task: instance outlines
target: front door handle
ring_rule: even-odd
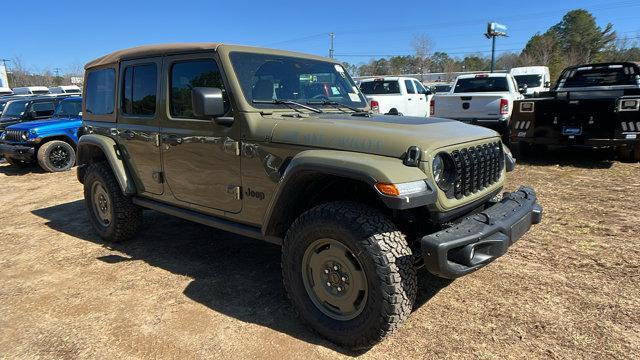
[[[121,132],[120,131],[119,135],[121,138],[126,139],[133,139],[135,138],[135,134],[133,131],[129,130],[125,130]]]

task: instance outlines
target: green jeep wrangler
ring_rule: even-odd
[[[133,238],[142,223],[142,209],[151,209],[227,231],[281,245],[284,286],[300,317],[322,336],[347,348],[369,348],[398,327],[411,313],[417,289],[416,270],[421,267],[440,277],[454,278],[473,272],[504,254],[510,246],[542,218],[542,210],[532,189],[524,187],[510,193],[501,194],[507,171],[513,169],[515,161],[495,131],[446,119],[372,115],[366,100],[346,70],[336,60],[290,52],[208,43],[142,46],[109,54],[86,64],[82,133],[78,147],[78,180],[84,184],[84,195],[93,228],[104,240],[115,242]]]

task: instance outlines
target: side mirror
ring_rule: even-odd
[[[223,94],[221,88],[197,87],[192,89],[192,106],[194,115],[198,117],[219,117],[225,114]]]
[[[550,81],[546,81],[544,84],[545,89],[546,88],[550,88],[551,84],[551,83]]]
[[[28,117],[31,119],[36,119],[38,116],[38,112],[36,111],[29,111],[28,113]]]

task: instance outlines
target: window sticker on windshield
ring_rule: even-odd
[[[340,91],[339,91],[338,87],[334,86],[332,86],[331,89],[333,95],[340,95]]]
[[[360,102],[361,100],[357,93],[348,93],[349,97],[352,102]]]

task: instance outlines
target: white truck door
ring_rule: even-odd
[[[405,94],[406,102],[406,107],[403,114],[407,116],[418,116],[417,113],[418,112],[416,107],[418,104],[418,95],[412,80],[406,79],[404,81],[404,85],[406,89],[406,96]]]
[[[414,79],[414,84],[417,90],[418,95],[418,106],[417,105],[418,114],[415,116],[424,116],[429,117],[429,103],[432,97],[429,91],[418,81]]]

